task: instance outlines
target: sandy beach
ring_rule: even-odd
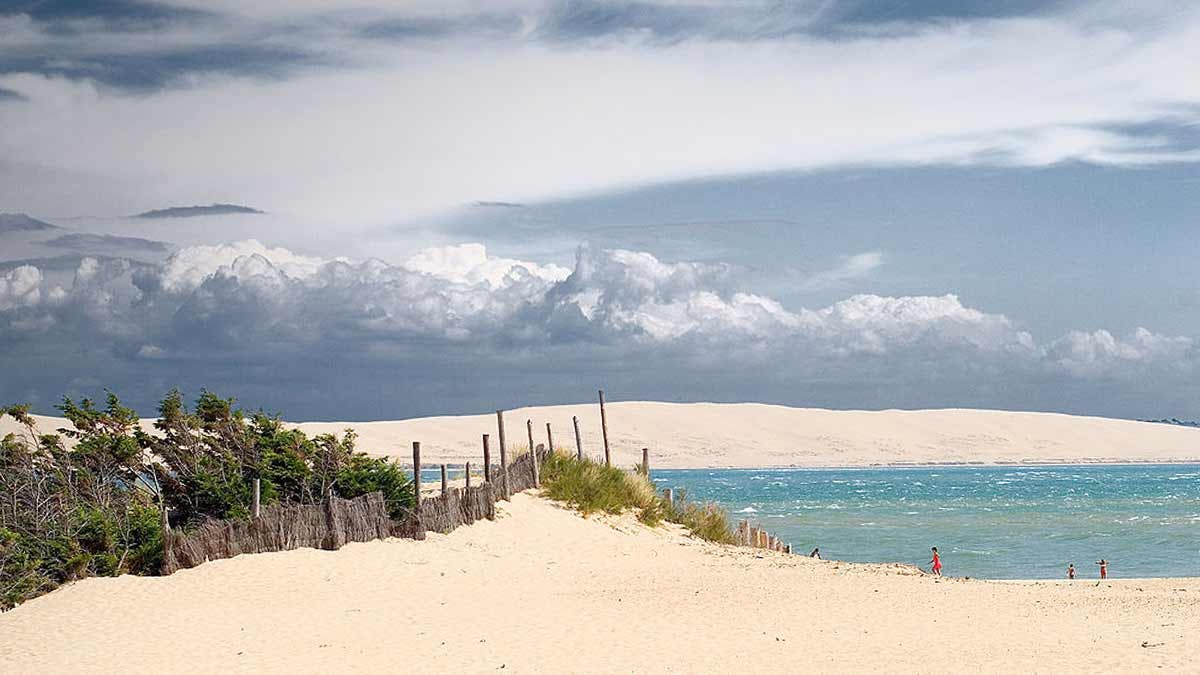
[[[91,578],[30,602],[0,617],[0,656],[9,672],[161,672],[185,666],[194,672],[308,672],[404,670],[415,672],[793,672],[817,669],[860,672],[961,672],[965,664],[980,672],[1180,672],[1194,669],[1200,633],[1200,579],[1174,579],[1055,582],[1006,582],[936,579],[902,566],[846,564],[698,542],[669,527],[647,529],[629,517],[586,518],[525,493],[502,505],[497,522],[484,522],[423,541],[391,540],[349,545],[340,551],[298,550],[217,561],[164,578]]]
[[[649,447],[655,468],[745,467],[815,467],[959,463],[985,463],[1200,462],[1200,429],[1126,420],[1047,413],[959,409],[858,411],[812,409],[750,403],[737,404],[638,402],[620,402],[607,404],[610,446],[615,464],[630,465],[640,460],[641,447]],[[481,434],[489,433],[494,451],[498,446],[495,413],[371,422],[307,422],[295,424],[309,434],[339,433],[351,427],[359,434],[359,448],[370,453],[409,459],[412,441],[421,441],[424,463],[481,461]],[[557,446],[574,448],[572,417],[579,417],[584,452],[601,457],[603,450],[599,410],[596,404],[518,408],[504,413],[508,446],[527,447],[526,419],[534,422],[535,443],[545,442],[545,423],[551,423]],[[62,418],[37,417],[43,433],[67,424]],[[0,435],[16,428],[11,419],[0,420]],[[152,420],[143,420],[143,426],[152,431]]]

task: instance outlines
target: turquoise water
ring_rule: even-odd
[[[890,468],[881,469],[655,470],[653,478],[660,487],[686,488],[690,499],[715,501],[727,507],[734,520],[749,518],[805,554],[818,545],[825,558],[869,562],[898,561],[928,568],[930,546],[938,546],[947,575],[1002,579],[1064,578],[1068,563],[1074,563],[1078,578],[1098,577],[1097,559],[1108,559],[1110,577],[1200,576],[1200,465],[1091,465],[1085,466]]]

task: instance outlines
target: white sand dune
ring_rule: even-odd
[[[613,461],[626,466],[640,460],[640,448],[650,448],[652,465],[660,468],[814,466],[857,466],[883,464],[982,463],[1200,462],[1200,429],[1115,419],[1044,413],[957,409],[861,411],[812,409],[748,403],[737,404],[637,402],[619,402],[606,405]],[[492,414],[371,422],[309,422],[296,425],[308,433],[337,432],[353,427],[359,434],[359,448],[371,453],[409,459],[413,440],[421,441],[424,463],[481,461],[481,434],[491,434],[494,461],[498,461],[496,417]],[[574,448],[572,416],[579,417],[585,453],[602,456],[599,408],[594,404],[518,408],[505,413],[507,445],[511,448],[528,447],[526,420],[533,421],[535,443],[545,442],[547,421],[552,425],[556,445]],[[66,423],[58,418],[38,418],[47,432]],[[14,427],[8,418],[0,424],[0,434]]]
[[[937,580],[897,565],[851,565],[707,544],[687,538],[670,528],[647,529],[629,517],[586,519],[531,495],[517,495],[494,523],[484,522],[424,541],[391,540],[349,545],[338,552],[302,550],[220,560],[164,578],[92,578],[33,600],[0,617],[0,661],[5,672],[412,672],[880,672],[1194,672],[1200,641],[1200,580],[1017,582]]]

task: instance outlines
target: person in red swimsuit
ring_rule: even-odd
[[[1106,560],[1102,558],[1095,564],[1099,565],[1100,575],[1100,579],[1105,580],[1107,577],[1107,568],[1108,564]]]
[[[941,576],[942,565],[937,547],[931,547],[932,554],[932,558],[931,562],[933,574]]]

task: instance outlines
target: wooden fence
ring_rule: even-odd
[[[534,456],[543,463],[549,452],[539,445],[534,452],[521,454],[511,463],[489,467],[491,480],[471,487],[447,487],[437,496],[420,498],[416,509],[399,519],[390,518],[383,493],[375,492],[348,501],[332,495],[322,504],[280,504],[261,507],[258,515],[248,520],[211,520],[186,533],[165,528],[163,533],[164,553],[162,574],[166,575],[213,560],[229,558],[240,554],[291,550],[299,548],[337,549],[349,542],[360,542],[389,537],[424,539],[426,530],[445,533],[482,519],[495,520],[495,501],[536,486]],[[414,480],[414,488],[419,484],[419,477]]]
[[[383,494],[376,492],[348,500],[329,495],[323,504],[282,504],[260,507],[260,482],[255,479],[251,520],[212,520],[186,533],[171,530],[163,513],[164,576],[212,560],[228,558],[241,554],[309,548],[335,550],[349,542],[360,542],[389,537],[424,539],[427,531],[445,533],[482,519],[495,520],[495,502],[539,485],[539,466],[551,454],[552,430],[547,423],[547,445],[534,445],[532,421],[527,422],[529,450],[507,461],[503,412],[498,410],[500,464],[492,464],[488,434],[483,435],[484,483],[472,487],[469,463],[465,487],[449,487],[446,478],[446,465],[442,465],[442,491],[434,497],[421,494],[420,442],[413,442],[413,478],[415,506],[399,519],[391,518]],[[743,520],[736,530],[737,544],[791,553],[791,546]],[[603,392],[599,394],[605,465],[611,465]],[[649,477],[649,450],[643,449],[638,471]],[[578,458],[584,455],[576,417],[573,421]],[[664,498],[673,500],[673,490],[667,489]]]
[[[191,532],[183,533],[167,529],[163,532],[164,554],[162,574],[170,574],[178,570],[193,567],[209,560],[229,558],[240,554],[290,550],[300,548],[315,548],[334,550],[351,541],[366,541],[393,535],[393,526],[382,493],[375,492],[352,500],[331,497],[323,504],[282,504],[263,507],[259,516],[249,520],[215,520],[204,523]]]
[[[790,543],[786,544],[776,537],[770,534],[765,530],[752,525],[747,520],[743,520],[738,523],[735,533],[738,545],[771,550],[792,554],[792,547]]]

